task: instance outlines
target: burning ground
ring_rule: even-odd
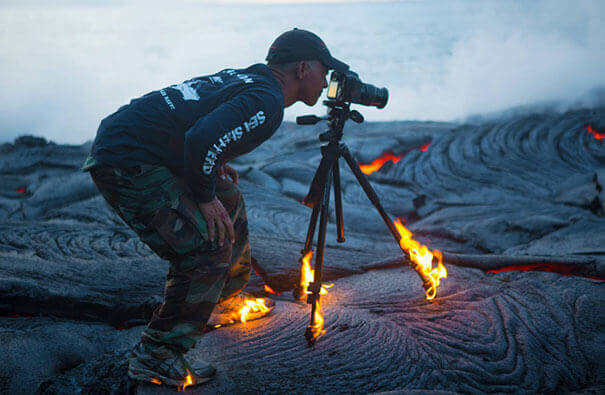
[[[419,242],[442,252],[447,272],[432,301],[427,301],[419,280],[349,170],[341,165],[346,244],[337,244],[333,213],[329,221],[324,280],[335,284],[322,299],[326,333],[310,348],[303,335],[309,322],[310,306],[296,300],[291,291],[299,281],[299,260],[311,211],[300,203],[306,193],[320,156],[317,134],[324,129],[285,124],[270,141],[232,164],[239,170],[248,212],[253,254],[264,271],[253,277],[249,289],[261,295],[266,284],[279,293],[275,312],[266,319],[209,331],[190,355],[214,363],[220,372],[215,380],[191,392],[375,392],[419,389],[453,391],[543,392],[605,389],[605,289],[605,192],[605,108],[556,114],[536,114],[470,124],[418,122],[374,123],[346,126],[344,141],[362,164],[371,165],[385,153],[388,158],[368,176],[392,219],[401,218]],[[87,175],[77,172],[90,146],[60,146],[27,136],[0,147],[0,345],[0,393],[127,391],[125,355],[138,338],[144,324],[161,297],[167,263],[154,256],[104,203]],[[167,388],[150,384],[133,389],[141,393],[165,393]]]

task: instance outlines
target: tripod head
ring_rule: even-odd
[[[314,125],[321,121],[326,120],[328,121],[329,129],[325,132],[319,135],[319,140],[323,142],[330,142],[332,141],[339,142],[342,137],[344,125],[347,120],[350,119],[357,123],[362,123],[364,119],[363,115],[356,110],[350,110],[350,103],[338,101],[333,99],[324,100],[323,103],[327,108],[327,116],[323,117],[319,117],[315,115],[306,115],[297,117],[296,121],[298,125]]]

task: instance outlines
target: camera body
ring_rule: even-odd
[[[327,95],[328,99],[335,100],[338,102],[347,102],[369,106],[374,106],[381,109],[386,106],[388,99],[388,90],[385,88],[379,88],[373,85],[362,82],[356,73],[351,71],[343,72],[333,71],[330,78]]]

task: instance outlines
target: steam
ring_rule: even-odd
[[[603,52],[603,3],[599,1],[481,2],[459,0],[450,2],[406,2],[362,4],[209,6],[190,1],[167,7],[160,2],[146,8],[124,0],[105,7],[0,7],[0,142],[9,141],[21,134],[35,134],[60,143],[80,143],[94,138],[99,121],[134,97],[192,77],[215,72],[226,67],[243,67],[263,60],[268,46],[279,33],[297,26],[317,32],[326,42],[334,55],[351,65],[366,82],[390,88],[389,104],[382,110],[362,108],[367,120],[449,120],[543,102],[557,102],[560,109],[575,105],[593,89],[605,86],[605,56]],[[293,120],[299,114],[325,112],[320,103],[313,109],[297,103],[286,111],[285,120]],[[583,101],[580,105],[602,105],[602,100],[596,104]]]

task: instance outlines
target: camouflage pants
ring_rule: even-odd
[[[214,242],[209,241],[207,225],[196,202],[185,191],[182,178],[175,176],[168,168],[160,166],[143,165],[124,169],[96,167],[91,170],[92,179],[105,199],[119,215],[156,254],[171,262],[167,276],[163,303],[154,311],[152,318],[142,335],[142,341],[148,350],[170,355],[173,350],[184,352],[193,347],[201,335],[216,303],[237,293],[245,287],[250,277],[250,251],[245,207],[241,193],[235,184],[221,179],[217,184],[216,193],[233,222],[236,241],[233,245],[227,239],[219,249],[216,236]]]

